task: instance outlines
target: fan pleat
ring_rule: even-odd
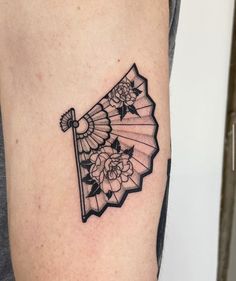
[[[90,200],[87,200],[87,196],[89,192],[88,188],[90,188],[86,185],[83,185],[82,189],[84,201],[86,214],[91,208]],[[79,167],[81,174],[81,179],[86,176],[87,172],[86,170],[82,169]],[[85,155],[80,154],[80,157],[79,155],[80,162],[87,159]]]
[[[88,136],[87,139],[87,141],[91,148],[94,150],[98,148],[98,143],[91,137],[93,136]]]
[[[132,81],[137,80],[137,73],[135,69],[133,67],[123,80],[128,79],[128,81]]]
[[[98,124],[95,126],[97,128],[95,129],[103,132],[109,132],[109,128],[105,125],[107,124]]]
[[[153,110],[153,108],[152,106],[148,106],[137,110],[139,114],[139,116],[137,115],[132,115],[129,113],[125,116],[128,116],[122,120],[120,120],[120,116],[118,115],[112,116],[110,117],[111,123],[111,125],[118,124],[128,124],[133,123],[133,121],[138,124],[147,124],[149,123],[157,125],[156,122],[153,117],[150,116]],[[149,122],[148,123],[148,118],[151,121]],[[141,115],[141,119],[140,117]]]
[[[95,133],[94,132],[91,136],[94,140],[94,142],[95,140],[98,144],[103,142],[103,140],[100,136]]]
[[[81,153],[83,152],[82,147],[81,140],[79,140],[81,139],[77,140],[78,144],[78,148],[80,154]]]
[[[99,192],[101,193],[97,195],[98,202],[100,210],[107,204],[107,200],[106,196],[103,192]]]
[[[138,97],[135,103],[135,106],[137,110],[144,108],[148,106],[152,106],[153,108],[153,105],[151,101],[148,97],[144,95],[140,95],[140,97]]]
[[[95,122],[96,120],[107,119],[107,113],[105,111],[101,111],[99,112],[98,112],[92,116],[93,121]]]
[[[101,131],[97,129],[95,129],[93,133],[94,134],[97,136],[98,136],[102,139],[106,139],[110,136],[109,135],[107,132]]]
[[[156,125],[155,127],[152,123],[150,126],[146,125],[144,127],[139,124],[135,124],[127,125],[129,124],[124,124],[124,126],[114,125],[113,128],[113,133],[119,135],[119,134],[127,136],[132,138],[132,136],[139,135],[139,139],[143,140],[145,143],[147,138],[153,137],[156,131]],[[154,143],[153,140],[152,143]],[[150,144],[151,146],[151,143]]]
[[[90,147],[89,143],[88,143],[86,138],[82,139],[81,138],[81,143],[83,151],[87,153],[90,152]]]
[[[140,177],[138,175],[134,174],[130,177],[130,178],[128,182],[124,183],[123,184],[125,190],[127,191],[136,190],[140,188],[139,184],[138,184],[140,180]]]
[[[147,135],[143,134],[135,133],[130,133],[132,132],[126,133],[124,132],[122,133],[118,131],[114,130],[115,131],[112,131],[111,135],[113,135],[122,139],[132,140],[135,143],[141,143],[147,146],[151,147],[155,149],[156,147],[156,143],[152,136]]]
[[[154,119],[149,117],[150,116],[145,116],[141,118],[140,119],[137,115],[136,117],[128,118],[121,121],[120,119],[116,118],[117,119],[112,119],[111,124],[111,125],[113,128],[117,125],[119,126],[123,125],[125,128],[127,124],[129,126],[131,125],[135,125],[142,126],[142,125],[146,126],[150,125],[154,126],[158,126],[157,125]]]
[[[87,114],[89,114],[90,118],[91,117],[98,113],[102,110],[102,106],[100,104],[96,104]]]
[[[104,118],[94,121],[94,126],[96,127],[98,125],[109,125],[110,124],[110,120],[107,119],[109,118]]]

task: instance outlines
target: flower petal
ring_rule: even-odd
[[[115,180],[117,177],[116,173],[113,171],[109,171],[108,174],[108,179],[111,180]]]
[[[114,107],[118,108],[116,107],[118,107],[118,103],[117,103],[112,99],[109,101],[111,106]]]
[[[119,180],[117,179],[113,180],[110,181],[112,191],[115,192],[119,191],[121,188],[121,184]]]
[[[126,164],[126,166],[125,164],[122,170],[124,172],[128,171],[130,169],[131,165],[130,164]]]
[[[121,174],[121,178],[122,182],[126,182],[130,179],[129,178],[127,175],[123,174]]]
[[[109,155],[105,152],[103,152],[99,154],[99,157],[101,161],[107,160],[109,157]]]
[[[133,167],[130,167],[130,169],[124,172],[124,174],[129,176],[133,174]]]
[[[107,193],[110,189],[111,191],[111,186],[109,182],[105,177],[104,180],[101,185],[101,189],[102,189],[104,193]]]
[[[112,155],[114,153],[113,148],[109,146],[105,146],[104,148],[103,146],[104,152],[106,152],[109,156]]]
[[[128,100],[127,102],[127,99],[125,103],[129,106],[129,105],[133,105],[134,103],[134,101],[132,100]]]
[[[98,156],[98,153],[95,153],[90,156],[90,161],[94,163],[95,163]]]
[[[101,171],[98,169],[97,169],[93,171],[92,174],[93,177],[98,178],[100,177]]]
[[[134,92],[130,92],[130,95],[132,99],[136,100],[136,94]]]
[[[121,154],[119,153],[114,153],[109,157],[112,159],[116,159],[120,158]]]
[[[120,101],[118,97],[114,95],[113,99],[115,103],[119,103]]]
[[[96,166],[100,166],[101,164],[101,160],[100,155],[99,155],[96,160],[95,164]]]
[[[100,175],[99,179],[99,183],[102,183],[104,180],[104,174],[103,171]]]
[[[105,170],[108,171],[110,170],[110,167],[111,159],[107,159],[105,163]]]

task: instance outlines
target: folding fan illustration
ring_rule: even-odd
[[[153,160],[159,149],[157,141],[157,136],[158,124],[154,116],[155,104],[148,94],[148,90],[147,79],[140,75],[135,63],[124,76],[111,90],[80,119],[76,119],[75,109],[71,108],[60,118],[60,125],[63,132],[71,129],[72,131],[80,197],[82,221],[86,222],[89,216],[93,214],[97,216],[101,216],[108,206],[117,207],[121,207],[128,194],[134,192],[141,191],[144,177],[152,172]]]

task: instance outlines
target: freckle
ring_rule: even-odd
[[[39,72],[40,73],[36,73],[35,75],[37,79],[41,82],[43,77],[42,78],[42,74]]]
[[[38,208],[39,209],[41,209],[41,205],[39,203]]]
[[[77,6],[77,10],[80,10],[80,6]]]
[[[43,248],[44,246],[44,244],[41,244],[40,247]]]
[[[118,59],[117,62],[120,62],[120,59]]]
[[[17,145],[19,142],[19,140],[17,138],[15,142]]]

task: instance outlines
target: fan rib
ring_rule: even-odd
[[[102,130],[102,128],[98,129],[97,126],[103,126],[104,128],[104,124],[98,124],[100,125],[96,125],[96,130],[102,132],[109,133],[106,131]]]
[[[138,86],[134,88],[139,88],[141,86],[145,83],[145,80]]]
[[[119,202],[114,192],[113,193],[113,194],[117,202],[118,204]],[[109,179],[108,180],[109,184],[112,191],[113,191],[113,189]]]
[[[110,125],[115,126],[122,126],[120,125],[125,126],[147,126],[145,125],[150,126],[158,126],[155,124],[113,124],[113,123]]]
[[[133,156],[131,157],[145,168],[148,170],[151,169],[149,168],[141,162],[136,158]]]
[[[130,179],[134,184],[135,184],[137,188],[141,188],[140,187],[132,178],[131,176]]]
[[[97,195],[95,195],[95,198],[97,206],[97,210],[99,213],[99,206],[98,202]]]
[[[93,131],[93,135],[94,133],[97,137],[98,135],[102,140],[105,140],[109,138],[109,133],[104,131],[98,130],[97,128]],[[100,134],[100,137],[98,134],[98,132],[102,132]],[[98,131],[97,133],[95,132]]]

